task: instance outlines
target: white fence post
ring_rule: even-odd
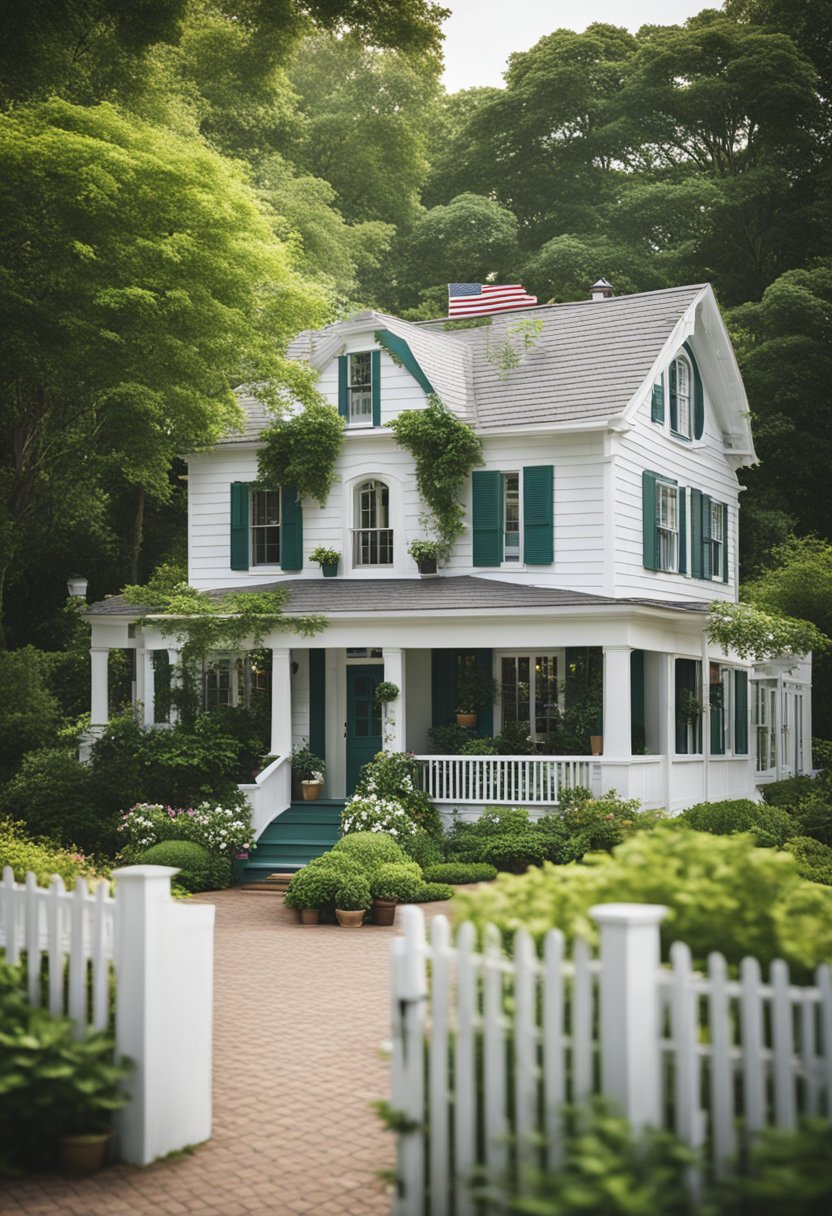
[[[617,1103],[621,1111],[637,1128],[661,1125],[659,993],[658,988],[660,949],[659,925],[669,909],[660,905],[636,904],[606,904],[590,908],[590,914],[598,923],[601,931],[600,1020],[602,1092]]]
[[[170,880],[177,870],[159,866],[136,866],[115,870],[116,888],[116,1048],[118,1057],[132,1058],[136,1068],[127,1085],[131,1101],[117,1116],[120,1157],[127,1162],[143,1165],[170,1152],[206,1140],[211,1134],[211,1097],[214,906],[176,904],[170,897]]]
[[[392,941],[393,973],[392,999],[393,1031],[393,1108],[407,1118],[412,1127],[400,1134],[398,1142],[398,1168],[400,1189],[394,1201],[394,1216],[421,1216],[424,1204],[424,1164],[425,1079],[424,1074],[426,1001],[427,994],[424,915],[419,907],[407,906],[401,908],[399,918],[404,937]]]

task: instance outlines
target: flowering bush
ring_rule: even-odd
[[[139,803],[123,813],[118,830],[127,837],[127,853],[144,850],[164,840],[188,840],[198,843],[214,853],[229,857],[250,848],[252,843],[251,813],[247,803],[235,804],[230,800],[224,805],[203,802],[194,808],[175,808],[158,804]]]
[[[419,785],[419,764],[413,755],[406,753],[392,753],[380,752],[362,770],[356,790],[360,797],[374,796],[383,800],[392,800],[401,807],[417,827],[423,828],[432,834],[438,834],[441,830],[441,820],[428,795]]]
[[[417,825],[400,802],[392,798],[385,798],[373,793],[358,793],[348,801],[341,816],[341,825],[344,833],[364,831],[388,833],[392,837],[399,839],[409,837],[417,831]]]

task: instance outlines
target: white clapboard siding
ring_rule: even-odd
[[[743,1139],[766,1127],[795,1128],[802,1115],[832,1116],[832,983],[829,966],[819,967],[813,985],[793,985],[786,964],[775,960],[765,983],[756,959],[744,959],[735,979],[721,953],[709,955],[706,974],[695,971],[689,946],[679,941],[672,946],[670,966],[659,966],[659,923],[666,910],[652,905],[602,905],[590,911],[601,927],[600,958],[579,938],[569,959],[561,932],[549,931],[539,953],[525,928],[515,934],[513,958],[505,954],[497,928],[485,925],[479,951],[473,924],[461,924],[454,946],[445,917],[435,916],[428,945],[421,909],[406,906],[400,913],[405,935],[393,943],[393,1107],[403,1112],[409,1129],[399,1136],[400,1193],[395,1202],[395,1216],[474,1216],[478,1204],[468,1183],[474,1175],[522,1193],[530,1174],[541,1166],[554,1169],[564,1161],[562,1110],[603,1092],[637,1125],[664,1125],[701,1154],[688,1182],[695,1197],[707,1175],[724,1176],[733,1168]],[[424,1092],[424,1051],[429,1052],[427,1097]]]
[[[12,869],[4,867],[0,897],[0,942],[10,963],[17,964],[24,950],[26,954],[27,992],[30,1005],[41,1005],[41,979],[44,956],[47,961],[47,1006],[54,1015],[68,1014],[75,1020],[78,1034],[82,1036],[88,1026],[103,1030],[108,1023],[110,970],[114,954],[114,900],[110,897],[108,883],[102,879],[91,892],[86,881],[79,877],[72,892],[66,891],[62,878],[54,876],[49,888],[39,887],[34,873],[27,873],[25,885],[16,883]],[[68,982],[65,986],[65,969],[68,963]],[[91,1000],[88,1004],[88,981],[91,989]]]

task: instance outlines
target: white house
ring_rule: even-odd
[[[290,352],[318,370],[320,391],[347,420],[334,485],[325,506],[297,499],[292,487],[256,488],[258,437],[269,417],[254,398],[241,392],[247,425],[212,449],[189,457],[189,581],[200,590],[288,586],[288,614],[322,613],[327,628],[309,641],[288,628],[270,637],[273,763],[250,789],[258,835],[291,803],[288,754],[304,738],[327,760],[327,796],[337,800],[351,793],[360,766],[382,746],[424,757],[424,781],[444,811],[515,800],[532,807],[555,804],[563,781],[607,789],[676,811],[701,800],[755,795],[759,783],[810,768],[809,661],[773,663],[758,670],[706,642],[709,604],[737,600],[738,468],[755,462],[747,402],[729,338],[709,285],[694,286],[511,311],[465,329],[441,320],[414,324],[372,311],[299,336]],[[434,393],[483,439],[484,461],[464,491],[466,531],[435,577],[421,577],[407,545],[424,534],[412,460],[385,425],[401,410],[424,407]],[[456,681],[467,666],[482,669],[495,678],[494,702],[480,709],[477,733],[490,735],[519,720],[543,748],[551,721],[597,688],[602,754],[520,757],[432,756],[428,731],[453,720]],[[113,647],[136,650],[135,692],[148,724],[154,723],[154,653],[171,644],[139,610],[116,597],[92,606],[92,724],[107,722],[107,656]],[[233,654],[219,657],[205,677],[210,701],[239,704],[257,674]],[[338,577],[325,577],[308,555],[321,544],[341,553]],[[381,679],[395,683],[400,695],[382,711],[372,696]]]

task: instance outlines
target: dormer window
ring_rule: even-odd
[[[389,566],[393,564],[393,530],[389,525],[389,487],[381,481],[369,480],[359,485],[355,492],[355,518],[358,526],[353,531],[353,562],[355,566]]]
[[[381,426],[380,411],[380,383],[381,377],[380,350],[368,350],[339,356],[339,412],[349,428]]]
[[[690,365],[686,357],[680,355],[673,360],[670,369],[670,421],[671,431],[682,438],[691,439],[692,400],[692,377]]]

